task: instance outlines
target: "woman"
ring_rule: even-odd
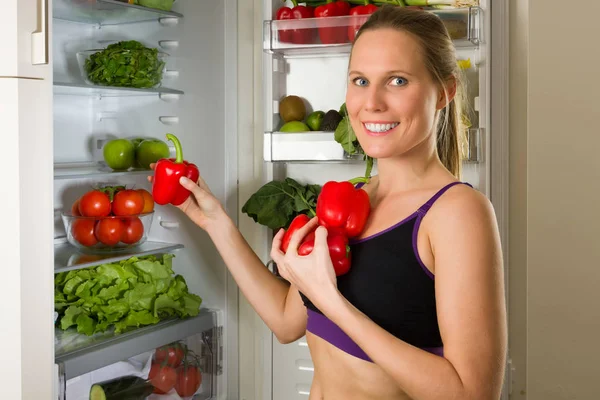
[[[317,226],[316,218],[293,235],[286,255],[279,251],[283,230],[274,237],[271,255],[286,283],[270,273],[243,238],[201,178],[197,184],[183,178],[181,184],[194,193],[180,208],[209,234],[246,298],[282,343],[289,343],[306,335],[315,367],[310,399],[337,399],[492,400],[500,397],[505,359],[506,333],[502,263],[499,236],[492,207],[483,195],[457,180],[460,168],[459,145],[461,110],[457,95],[462,89],[452,43],[441,21],[431,13],[395,7],[382,7],[362,27],[355,40],[350,58],[346,104],[351,124],[364,151],[378,160],[378,175],[362,188],[370,195],[372,210],[362,236],[352,243],[352,267],[349,273],[336,279],[326,245],[327,229],[317,228],[315,248],[309,256],[299,257],[296,250],[304,235]]]

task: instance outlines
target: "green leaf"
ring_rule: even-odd
[[[271,181],[264,185],[248,199],[242,208],[242,212],[246,213],[250,217],[256,222],[275,230],[289,225],[296,215],[302,213],[313,215],[316,208],[316,194],[320,189],[320,185],[303,185],[291,178],[287,178],[283,181]]]

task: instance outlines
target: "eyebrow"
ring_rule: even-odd
[[[391,70],[393,71],[388,71],[387,70],[386,75],[393,75],[398,74],[403,75],[414,76],[414,75],[408,72],[401,70]],[[351,70],[348,75],[365,75],[365,74],[359,71],[353,70]]]

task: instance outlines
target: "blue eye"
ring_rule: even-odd
[[[358,86],[365,86],[369,83],[368,82],[366,79],[362,78],[355,78],[354,80],[353,78],[353,83]]]
[[[395,77],[393,78],[392,78],[391,82],[393,85],[402,86],[406,85],[408,82],[405,78],[399,77]]]

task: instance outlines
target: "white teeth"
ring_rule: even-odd
[[[365,127],[370,131],[375,132],[384,132],[392,129],[396,127],[399,123],[395,122],[396,123],[387,124],[383,124],[365,123]]]

